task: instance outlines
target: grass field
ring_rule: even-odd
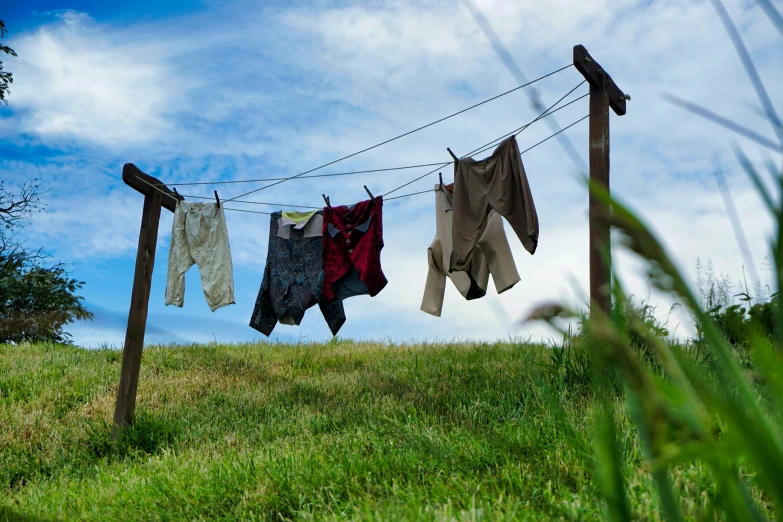
[[[597,520],[603,513],[593,476],[591,401],[582,382],[551,366],[551,352],[547,348],[514,344],[395,345],[339,341],[326,344],[286,345],[206,345],[147,348],[142,366],[136,424],[116,446],[110,442],[111,424],[121,352],[52,345],[0,345],[0,520],[289,520]],[[618,402],[619,433],[634,520],[658,520],[657,501],[635,430]],[[713,492],[708,469],[696,464],[671,470],[686,516],[701,518]]]

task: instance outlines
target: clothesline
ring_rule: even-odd
[[[577,124],[583,121],[589,117],[589,114],[576,121],[544,139],[532,146],[520,152],[520,156],[545,142]],[[402,186],[387,193],[383,195],[386,200],[390,200],[402,198],[427,192],[431,192],[431,190],[413,193],[400,196],[389,198],[385,198],[386,194],[392,193],[402,187]],[[423,178],[424,176],[421,178],[417,178],[416,180],[409,182],[409,184],[419,180]],[[427,173],[425,176],[433,173],[433,172]]]
[[[496,139],[460,157],[461,160],[474,154],[477,154],[489,149],[496,143],[511,135],[515,136],[527,129],[532,124],[551,114],[552,109],[582,85],[586,82],[583,80],[539,115],[535,119],[519,128]],[[439,170],[435,169],[415,178],[408,182],[390,191],[383,194],[384,197],[413,183],[420,180],[429,175]],[[564,129],[562,129],[551,136],[559,134]]]
[[[537,147],[543,143],[553,138],[562,132],[572,127],[578,123],[585,120],[591,116],[588,114],[583,116],[570,125],[561,129],[545,138],[534,145],[520,152],[520,156],[525,153]],[[399,196],[392,198],[386,198],[386,195],[396,191],[427,176],[434,173],[436,171],[432,171],[419,177],[384,194],[383,197],[387,199],[392,199],[403,198],[407,196],[413,196],[421,192],[417,192],[413,194],[407,194],[404,196]],[[462,156],[460,159],[464,158],[466,156]],[[476,153],[468,153],[472,155]]]
[[[567,66],[525,84],[428,124],[332,162],[288,178],[275,178],[276,182],[224,201],[223,203],[231,202],[308,209],[318,209],[322,207],[248,201],[238,199],[244,196],[289,180],[304,177],[309,173],[342,160],[359,154],[413,133],[457,115],[495,99],[568,68]],[[484,152],[507,137],[518,135],[534,123],[586,97],[587,93],[559,107],[556,107],[577,89],[586,82],[582,81],[570,90],[530,122],[463,155],[460,159]],[[451,161],[439,163],[424,164],[402,167],[394,167],[387,169],[374,169],[370,171],[360,171],[315,175],[310,177],[326,177],[340,175],[358,174],[364,172],[379,172],[389,170],[400,170],[434,165],[436,168],[405,183],[382,195],[388,200],[398,199],[429,192],[429,190],[417,192],[389,198],[387,196],[409,185],[426,177],[451,163]],[[519,153],[525,153],[587,118],[586,116]],[[262,181],[262,180],[235,180],[222,182],[203,182],[170,184],[174,186]],[[224,206],[224,210],[264,214],[270,214],[262,211],[253,211]],[[185,198],[208,200],[213,199],[207,197],[182,194]],[[164,193],[161,188],[144,180],[141,181]]]
[[[271,187],[302,176],[344,160],[376,148],[414,133],[446,120],[489,102],[499,98],[517,90],[530,85],[571,67],[574,64],[567,65],[515,88],[473,105],[467,108],[444,117],[412,130],[348,155],[290,177],[241,194],[226,201],[231,201]]]
[[[534,123],[573,103],[586,97],[588,94],[583,95],[562,106],[555,108],[578,88],[586,82],[582,81],[560,98],[533,120],[522,126],[493,140],[486,144],[462,156],[463,158],[486,151],[500,141],[512,135],[516,136]],[[436,163],[437,168],[417,177],[410,181],[384,194],[384,197],[429,175],[450,164],[451,162]],[[234,198],[231,200],[237,203],[256,204],[283,207],[314,209],[322,208],[320,207],[297,205],[284,205],[273,203],[246,201]],[[522,152],[531,150],[545,141],[559,134],[587,117],[584,117]],[[213,198],[198,196],[192,196],[182,195],[189,198],[210,200]],[[410,195],[416,195],[424,192],[418,192]]]
[[[588,114],[553,134],[522,151],[520,151],[520,155],[524,154],[588,118]],[[311,209],[321,209],[321,207],[273,203],[267,202],[263,202],[236,200],[235,203],[239,203],[283,207]],[[384,197],[386,201],[394,200],[432,192],[432,189],[425,190],[388,198]],[[224,210],[267,215],[271,215],[271,212],[256,211],[223,206]],[[206,200],[211,200],[214,198],[200,196],[188,195],[181,195],[186,198]],[[166,193],[159,188],[155,184],[151,184],[140,178],[139,179],[143,182],[164,193]],[[447,166],[450,162],[443,164]]]
[[[353,175],[413,169],[427,167],[440,167],[451,162],[434,162],[412,165],[402,166],[363,170],[331,173],[325,174],[317,174],[301,176],[296,178],[286,177],[277,177],[231,180],[191,182],[185,182],[161,184],[161,186],[189,186],[208,185],[237,184],[259,182],[288,180],[297,179],[307,179],[328,177]],[[589,96],[589,92],[547,113],[542,119],[547,117]],[[505,134],[504,137],[509,135],[519,130],[515,128],[515,131]],[[532,123],[539,120],[534,120]]]

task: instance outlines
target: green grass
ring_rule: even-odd
[[[136,423],[118,444],[111,444],[111,419],[119,374],[120,352],[53,345],[0,345],[0,520],[301,520],[601,520],[602,503],[594,477],[592,403],[583,386],[548,365],[553,361],[546,348],[516,344],[394,345],[339,341],[326,344],[286,345],[205,345],[146,348],[142,365]],[[655,489],[636,433],[618,394],[615,405],[620,445],[634,520],[659,520]],[[707,466],[694,463],[672,469],[672,477],[686,516],[701,519],[714,490]]]

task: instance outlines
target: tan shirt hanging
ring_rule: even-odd
[[[520,280],[505,233],[501,217],[495,211],[490,211],[486,227],[471,255],[470,271],[448,272],[449,262],[452,250],[453,195],[436,184],[435,188],[436,208],[436,235],[427,251],[429,268],[420,310],[440,318],[444,299],[446,281],[449,277],[462,296],[469,300],[483,297],[487,292],[489,274],[493,277],[497,292],[501,293],[511,288]],[[444,185],[444,189],[448,189],[449,185]]]

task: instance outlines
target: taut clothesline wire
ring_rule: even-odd
[[[356,152],[332,161],[309,170],[288,178],[278,181],[239,195],[225,201],[229,202],[251,194],[302,176],[344,160],[376,148],[434,125],[501,97],[546,78],[573,66],[573,64],[569,64],[527,83],[516,87],[510,90],[478,103],[454,113],[407,132]]]
[[[321,207],[300,205],[286,204],[263,202],[249,201],[243,200],[235,200],[234,203],[239,203],[261,205],[280,207],[285,207],[305,209],[320,209],[324,207]],[[183,198],[189,199],[210,200],[214,201],[214,197],[195,196],[193,195],[181,194]]]
[[[439,162],[376,169],[320,174],[306,175],[295,178],[287,177],[277,177],[233,180],[190,182],[160,184],[160,186],[188,186],[209,185],[232,184],[299,179],[324,178],[322,177],[342,176],[403,170],[426,167],[440,167],[449,163]],[[589,92],[555,109],[548,112],[544,117],[545,118],[589,96]]]
[[[529,151],[570,128],[590,117],[587,115],[574,122],[528,148],[520,152],[520,155],[524,154]],[[389,201],[433,192],[432,189],[425,190],[387,198],[384,197],[385,201]],[[257,213],[269,215],[271,213],[230,208],[226,208],[225,210],[235,210],[245,212]],[[305,208],[322,208],[320,207],[302,207]],[[258,203],[256,202],[248,202],[244,201],[244,203]],[[202,198],[205,199],[212,199],[210,198]]]
[[[555,133],[520,152],[520,156],[545,142],[588,118],[588,114]],[[287,207],[318,209],[323,207],[315,207],[292,205],[281,205],[273,203],[242,201],[237,201],[237,203],[243,203],[269,205]],[[421,194],[430,193],[432,189],[421,191],[388,198],[384,197],[387,201],[404,198]],[[228,208],[223,206],[223,210],[268,215],[272,214],[268,212],[232,208]],[[140,177],[136,176],[139,180],[169,197],[171,195],[154,184],[148,182]],[[395,189],[387,194],[395,191],[422,178],[423,176],[415,180],[411,181],[406,184]],[[198,199],[213,199],[211,198],[197,196],[181,196]],[[425,174],[425,176],[432,173],[432,172]],[[468,154],[476,153],[474,151]],[[442,165],[449,165],[447,163]]]
[[[530,122],[492,141],[469,154],[479,153],[490,148],[497,142],[512,134],[521,132],[529,126],[561,109],[566,107],[588,96],[588,94],[583,95],[560,107],[553,109],[556,105],[566,98],[585,82],[582,82],[557,101],[546,111]],[[323,207],[262,202],[241,200],[234,199],[233,202],[238,203],[298,208],[311,209],[318,209]],[[183,197],[194,199],[212,200],[212,197],[208,197],[182,194]],[[448,165],[450,162],[431,164],[437,166],[437,170]],[[417,180],[434,172],[432,171],[417,179]],[[376,171],[381,171],[387,169],[376,169]],[[334,174],[328,174],[320,176],[329,176]],[[420,165],[423,166],[430,166],[430,164]],[[556,133],[549,137],[557,135]],[[395,189],[387,194],[397,190]],[[398,198],[389,198],[393,200]]]
[[[532,146],[520,152],[520,156],[545,142],[563,132],[573,126],[590,117],[587,115],[567,126],[563,128],[557,132],[551,135]],[[388,198],[383,197],[386,201],[403,198],[407,197],[431,192],[432,188],[427,190]]]
[[[463,156],[462,158],[485,151],[492,147],[496,143],[511,135],[517,135],[534,123],[573,103],[584,98],[587,94],[583,95],[560,107],[554,108],[577,89],[586,82],[582,81],[564,95],[533,120],[522,126],[493,140],[486,144]],[[235,197],[234,202],[239,203],[297,208],[312,209],[320,209],[321,207],[263,202],[237,200]],[[447,166],[450,162],[437,163],[438,168],[434,170],[426,173],[384,194],[384,197],[433,173],[443,167]],[[537,146],[583,120],[583,118],[553,134],[536,144],[521,152],[520,154],[531,150]],[[207,197],[182,194],[183,197],[194,199],[211,200],[211,197]],[[389,198],[389,200],[421,194],[430,191],[422,191],[397,197]],[[240,209],[226,208],[226,210],[238,210]],[[384,169],[376,169],[379,171]]]
[[[478,153],[484,152],[490,148],[496,143],[512,135],[516,136],[534,123],[549,115],[582,99],[588,95],[584,95],[556,109],[555,107],[582,85],[586,81],[582,81],[560,98],[533,120],[526,124],[460,157],[462,159]],[[437,168],[413,179],[382,195],[385,197],[437,171],[452,162],[437,163]],[[312,209],[318,209],[322,207],[316,207],[300,205],[285,205],[276,203],[243,201],[237,201],[238,198],[243,196],[239,196],[223,202],[235,201],[239,203],[255,204],[286,207]],[[524,86],[524,85],[475,105],[445,118],[424,126],[372,147],[373,148],[431,125],[494,99]],[[521,152],[520,155],[525,153],[587,118],[586,116],[553,134]],[[246,195],[279,183],[300,177],[321,167],[288,178],[284,178],[277,182],[247,193]],[[243,209],[227,208],[224,205],[224,210],[270,215],[266,212],[245,210]],[[387,199],[392,200],[430,192],[426,190],[394,197]],[[165,194],[170,195],[154,184],[148,182],[137,176],[140,181]],[[188,195],[183,195],[181,196],[196,199],[212,199],[207,197]],[[547,75],[549,76],[566,68],[565,67]],[[414,167],[398,167],[394,169],[410,168]],[[375,169],[375,171],[382,171],[388,169]],[[321,176],[339,175],[337,174],[328,174]],[[546,76],[545,76],[533,81],[538,81]],[[361,151],[353,154],[354,155],[361,153]],[[335,160],[333,163],[342,160]],[[346,156],[344,159],[351,156]]]
[[[367,173],[371,173],[400,170],[403,170],[440,165],[441,164],[436,162],[423,164],[375,169],[356,171],[342,172],[323,174],[304,175],[295,179],[306,179],[326,177],[351,175]],[[243,179],[237,180],[194,182],[173,183],[165,184],[168,186],[182,186],[205,185],[233,184],[272,181],[281,181],[295,178],[288,177],[278,178],[273,177],[271,178]]]
[[[139,176],[135,176],[137,180],[141,181],[149,186],[165,195],[171,197],[176,197],[170,193],[163,190],[155,184],[150,183],[141,177]],[[270,215],[271,213],[259,211],[253,211],[241,209],[231,208],[227,208],[223,205],[223,210],[235,211],[252,213]],[[195,197],[193,196],[187,196],[190,197]],[[203,198],[197,197],[199,199]]]
[[[470,152],[461,158],[486,151],[496,143],[511,135],[517,135],[534,123],[573,103],[584,98],[587,94],[581,96],[562,106],[556,109],[554,108],[586,82],[583,80],[554,103],[533,120],[522,126]],[[437,168],[422,175],[384,194],[384,198],[388,195],[429,175],[450,164],[452,162],[446,162],[437,164]],[[588,116],[585,117],[560,130],[533,146],[528,148],[524,152],[531,150],[535,147],[585,119]],[[273,205],[277,206],[276,204],[239,200],[233,199],[238,203]],[[288,205],[292,207],[315,209],[320,207],[315,207]],[[429,191],[424,191],[408,194],[411,196],[427,192]],[[406,195],[387,199],[391,200],[409,196]],[[194,197],[197,199],[212,199],[204,197]]]
[[[505,134],[500,138],[493,140],[487,144],[476,149],[460,157],[460,160],[477,153],[483,152],[489,148],[495,143],[511,135],[515,136],[523,131],[536,122],[548,115],[552,109],[583,84],[585,83],[585,79],[577,85],[540,114],[535,119],[510,133]],[[435,169],[415,178],[408,182],[390,191],[383,194],[384,197],[413,183],[420,180],[452,162],[448,162]],[[559,134],[562,130],[555,134]]]

